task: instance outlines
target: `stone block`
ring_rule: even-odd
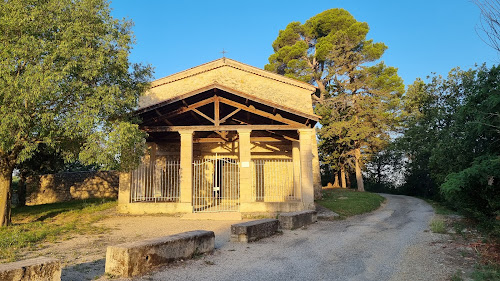
[[[231,242],[252,242],[263,238],[268,237],[274,234],[278,231],[279,223],[278,219],[263,219],[236,224],[231,225]]]
[[[56,259],[44,257],[39,257],[37,258],[24,260],[10,263],[0,264],[0,280],[5,281],[61,281],[61,267],[60,262]]]
[[[188,259],[200,254],[213,252],[215,243],[215,235],[213,231],[196,230],[163,237],[110,246],[107,249],[106,257],[105,272],[118,277],[130,277],[140,275],[150,271],[157,266],[164,265],[177,260],[184,259]]]
[[[279,218],[280,227],[283,229],[293,230],[316,222],[317,220],[317,212],[310,210],[306,210],[304,211],[292,212],[279,214],[278,220]]]

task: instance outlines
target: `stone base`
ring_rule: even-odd
[[[245,223],[235,224],[231,225],[231,242],[251,242],[267,237],[274,235],[278,230],[279,225],[279,221],[275,219],[262,219],[260,220],[250,221]]]
[[[119,213],[134,214],[174,214],[193,213],[193,208],[191,203],[185,203],[163,202],[156,203],[142,202],[135,203],[119,204],[117,209]]]
[[[200,254],[212,252],[214,250],[215,236],[213,231],[196,230],[169,236],[122,244],[114,246],[108,246],[106,256],[105,272],[118,277],[130,277],[146,273],[158,266],[166,264],[179,259],[188,259]]]
[[[287,213],[283,213],[279,215],[280,228],[284,229],[292,230],[317,222],[317,212],[308,210],[306,211],[293,212]]]
[[[10,263],[0,264],[0,280],[5,281],[61,281],[61,266],[59,261],[53,258],[39,257],[37,258]]]

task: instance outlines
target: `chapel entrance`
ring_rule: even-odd
[[[193,212],[239,212],[240,199],[239,178],[240,172],[238,159],[234,158],[217,155],[193,161]]]

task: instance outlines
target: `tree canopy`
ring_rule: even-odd
[[[20,0],[16,1],[4,1],[0,7],[0,40],[3,45],[0,51],[0,155],[0,225],[7,225],[10,219],[10,185],[13,168],[28,159],[43,145],[54,149],[67,160],[78,159],[85,164],[98,163],[104,168],[129,169],[135,165],[144,149],[144,135],[130,117],[130,113],[137,105],[139,95],[146,89],[152,71],[150,67],[131,63],[128,58],[134,40],[131,30],[132,22],[114,19],[111,15],[107,0],[54,0],[40,1]]]
[[[405,90],[402,79],[398,76],[396,68],[387,66],[382,62],[377,62],[388,47],[383,43],[366,38],[369,28],[367,23],[357,21],[348,11],[341,9],[330,9],[312,17],[303,24],[296,22],[290,23],[285,30],[281,30],[273,45],[274,52],[270,57],[265,69],[315,85],[319,88],[319,93],[315,97],[315,112],[321,116],[320,147],[323,162],[331,165],[333,169],[344,171],[352,162],[355,169],[359,191],[364,189],[361,168],[362,163],[371,153],[380,149],[388,141],[388,132],[395,126],[401,96]]]

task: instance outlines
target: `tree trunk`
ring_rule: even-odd
[[[341,188],[345,188],[347,187],[346,184],[346,177],[344,165],[341,165]]]
[[[339,177],[338,172],[335,172],[334,175],[334,180],[333,187],[338,188],[339,186]]]
[[[11,193],[12,171],[14,170],[7,168],[1,168],[0,173],[0,226],[7,226],[11,224]]]
[[[20,178],[18,184],[17,191],[18,199],[18,203],[17,207],[25,206],[26,204],[26,176],[21,174],[20,173]]]
[[[365,191],[364,186],[360,163],[361,159],[361,155],[360,148],[355,148],[355,169],[356,175],[357,187],[358,191]]]

